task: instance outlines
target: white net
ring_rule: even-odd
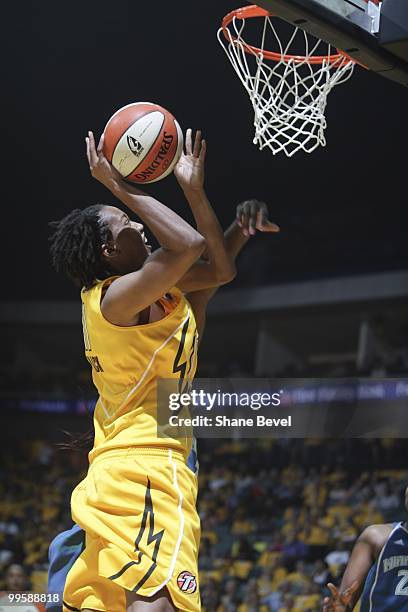
[[[287,43],[283,44],[276,30],[271,16],[262,16],[263,24],[260,46],[252,49],[243,37],[246,20],[234,17],[228,27],[220,28],[218,38],[221,44],[250,98],[254,111],[255,135],[253,141],[261,150],[268,146],[274,155],[283,152],[289,157],[301,150],[310,153],[320,145],[326,145],[325,135],[326,123],[325,112],[328,94],[334,86],[344,82],[351,77],[355,65],[353,61],[338,53],[337,49],[315,38],[296,27],[290,36]],[[270,49],[271,39],[278,51],[272,53],[264,49],[267,41]],[[323,48],[325,57],[315,57]]]

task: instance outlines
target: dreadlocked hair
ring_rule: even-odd
[[[50,239],[50,249],[53,267],[59,272],[63,271],[75,284],[87,288],[91,287],[97,279],[107,278],[111,274],[102,258],[101,246],[111,238],[111,234],[107,224],[102,219],[100,213],[104,205],[96,204],[83,209],[75,209],[59,221],[53,221],[48,224],[55,230]]]

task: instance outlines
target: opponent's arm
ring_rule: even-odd
[[[222,229],[207,197],[204,188],[204,166],[206,151],[206,141],[202,139],[200,130],[196,134],[193,147],[192,140],[192,130],[188,129],[186,135],[186,153],[182,155],[174,171],[176,177],[190,206],[196,222],[198,231],[206,239],[206,258],[197,260],[179,282],[178,286],[184,293],[221,285],[230,282],[235,276],[235,267],[227,251]]]
[[[234,221],[225,232],[225,240],[227,253],[234,263],[238,255],[250,238],[256,231],[267,232],[280,232],[279,227],[268,219],[268,210],[266,204],[257,200],[253,199],[239,204],[236,210],[236,217]],[[188,293],[187,297],[193,309],[197,325],[200,341],[204,330],[206,317],[206,311],[208,303],[217,291],[218,287],[205,289]],[[206,253],[202,255],[205,257]]]
[[[145,194],[140,190],[124,182],[120,176],[109,163],[103,153],[103,135],[96,150],[93,132],[89,132],[87,141],[87,155],[92,176],[101,182],[121,201],[140,217],[148,226],[162,246],[148,257],[140,270],[126,274],[115,280],[109,287],[104,298],[104,314],[115,321],[132,319],[136,314],[154,302],[175,285],[202,253],[205,247],[205,240],[199,233],[178,215],[154,198]]]
[[[361,595],[367,575],[372,565],[375,561],[388,536],[389,529],[384,525],[373,525],[366,528],[361,534],[355,544],[340,585],[338,590],[331,582],[327,586],[331,592],[331,596],[324,599],[323,606],[323,612],[351,612],[357,603]]]

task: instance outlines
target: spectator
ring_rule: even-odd
[[[323,588],[329,582],[333,582],[334,578],[330,571],[329,566],[327,562],[321,559],[317,559],[314,564],[312,576],[313,582],[319,586]]]
[[[238,584],[237,580],[233,579],[229,579],[225,585],[224,594],[221,598],[221,612],[236,612],[239,604],[238,589]]]
[[[328,554],[325,559],[330,568],[337,568],[342,565],[346,565],[350,556],[350,552],[347,549],[345,544],[343,541],[339,540],[335,549]]]
[[[288,535],[284,543],[282,551],[284,560],[286,564],[290,565],[297,559],[304,559],[307,555],[308,549],[304,542],[300,540],[296,532],[292,532],[288,534]]]
[[[25,569],[22,565],[15,563],[11,563],[8,567],[5,572],[5,591],[16,593],[24,591],[29,588],[29,580]]]

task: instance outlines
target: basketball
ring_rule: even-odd
[[[172,114],[162,107],[153,103],[140,102],[130,104],[119,109],[109,120],[104,130],[104,153],[107,159],[124,178],[135,183],[152,183],[163,179],[172,172],[180,157],[183,146],[183,136],[180,126]]]

